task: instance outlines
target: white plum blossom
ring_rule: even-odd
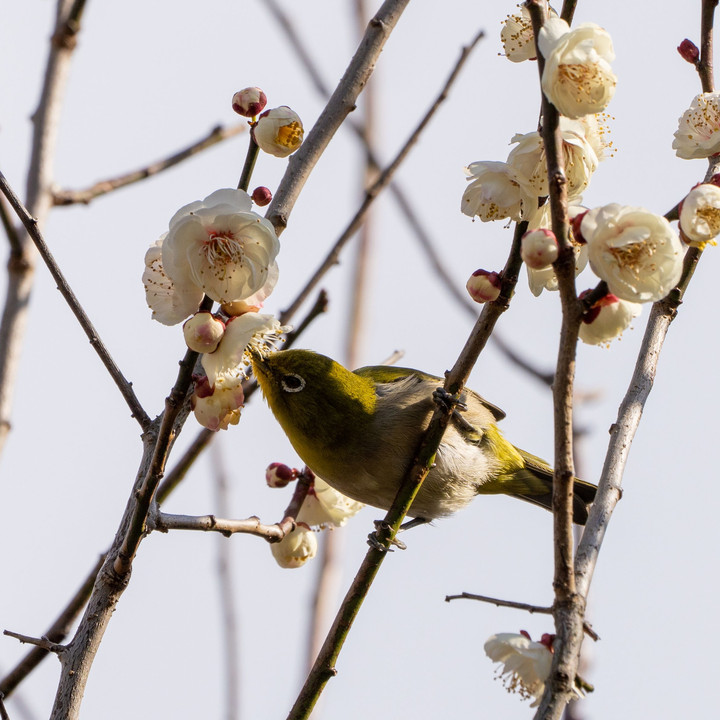
[[[195,391],[191,399],[192,408],[196,419],[200,425],[214,432],[221,430],[227,430],[229,426],[238,424],[244,401],[244,392],[242,386],[242,379],[236,378],[220,381],[214,387],[210,386],[206,377],[196,381]]]
[[[498,674],[508,691],[518,693],[524,699],[535,698],[530,707],[536,707],[539,703],[544,691],[546,681],[550,674],[553,654],[552,649],[553,635],[543,634],[541,643],[532,641],[526,631],[520,634],[512,633],[501,633],[491,636],[484,645],[485,652],[492,661],[502,664]],[[576,686],[574,690],[576,697],[583,697],[583,693]]]
[[[528,231],[524,234],[521,240],[521,257],[528,267],[537,270],[545,269],[550,266],[557,258],[559,253],[557,240],[553,232],[547,229],[542,228]]]
[[[296,518],[298,522],[302,522],[312,527],[319,527],[323,529],[335,527],[342,527],[346,521],[364,507],[364,504],[351,499],[337,491],[316,475],[312,487],[306,497]]]
[[[708,243],[716,244],[715,238],[720,232],[720,187],[711,183],[702,183],[693,188],[683,201],[679,219],[680,228],[684,237],[690,244],[703,247]]]
[[[621,335],[623,331],[629,327],[633,319],[642,312],[642,304],[627,301],[618,298],[614,295],[608,294],[595,303],[585,315],[579,329],[579,337],[586,344],[607,346],[611,340]]]
[[[465,170],[470,184],[464,192],[461,203],[461,212],[471,217],[477,216],[484,222],[509,218],[514,221],[520,221],[538,205],[533,192],[524,182],[515,169],[506,163],[494,161],[483,161],[470,164]]]
[[[610,66],[615,57],[611,38],[604,29],[593,23],[583,23],[572,29],[563,19],[549,17],[539,34],[538,45],[545,60],[542,78],[542,90],[561,114],[573,119],[603,111],[614,95],[617,79]]]
[[[674,134],[674,139],[672,146],[677,156],[684,159],[707,158],[720,152],[720,93],[701,93],[694,98],[689,109],[685,111],[679,121],[678,129]]]
[[[599,159],[592,145],[585,137],[588,126],[579,121],[561,117],[559,124],[561,133],[565,175],[567,180],[567,192],[570,199],[578,197],[587,187],[599,163]],[[549,195],[546,155],[542,138],[537,131],[526,134],[516,134],[510,142],[518,144],[509,154],[507,162],[523,180],[525,185],[529,185],[536,196],[543,197]]]
[[[201,361],[207,375],[210,386],[244,377],[244,366],[248,364],[250,351],[266,352],[266,342],[274,340],[282,333],[288,331],[288,327],[281,326],[275,316],[249,312],[233,318],[228,321],[222,340],[214,352],[202,355]]]
[[[593,272],[606,282],[610,292],[619,298],[633,302],[654,302],[663,298],[675,287],[681,277],[684,251],[681,241],[666,219],[643,208],[611,204],[588,211],[581,220],[581,233],[587,244],[589,261]]]
[[[147,251],[145,257],[145,267],[142,277],[146,295],[146,301],[152,312],[152,318],[165,325],[174,325],[182,321],[197,310],[203,298],[203,291],[191,283],[176,285],[164,271],[162,259],[162,246],[167,236],[166,233],[152,246]]]
[[[317,554],[317,543],[316,534],[305,525],[299,524],[279,542],[270,544],[272,554],[279,566],[288,569],[292,569],[300,567]]]
[[[261,115],[253,129],[253,136],[260,149],[276,157],[287,157],[298,149],[303,141],[304,131],[300,118],[290,107],[282,106],[267,111]]]
[[[519,14],[508,15],[503,23],[501,38],[506,57],[514,63],[536,58],[536,49],[531,19],[529,11],[525,5],[521,5]],[[557,17],[557,13],[550,7],[548,15]]]
[[[223,189],[214,192],[203,200],[191,203],[181,208],[170,220],[168,232],[162,242],[162,270],[172,283],[174,292],[204,294],[221,303],[243,300],[262,290],[276,271],[275,259],[279,250],[279,243],[273,227],[266,219],[251,211],[251,198],[243,190]]]

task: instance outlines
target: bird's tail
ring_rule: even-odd
[[[552,511],[552,499],[553,469],[541,459],[517,448],[524,461],[524,467],[513,472],[512,484],[513,488],[509,494]],[[573,520],[576,524],[584,525],[587,520],[589,507],[594,500],[597,489],[595,485],[575,478],[573,490]]]

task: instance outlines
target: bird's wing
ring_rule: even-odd
[[[414,376],[421,380],[437,383],[440,387],[443,383],[443,379],[414,369],[394,366],[366,366],[354,371],[355,374],[372,379],[377,384],[389,384]],[[506,415],[504,411],[472,390],[465,388],[463,395],[469,394],[490,412],[496,421],[502,420]],[[461,396],[461,402],[466,402],[466,398]]]

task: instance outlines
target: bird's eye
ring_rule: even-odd
[[[287,392],[293,393],[301,391],[305,386],[305,380],[299,374],[286,374],[281,379],[281,387]]]

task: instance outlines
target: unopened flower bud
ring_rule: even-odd
[[[271,202],[272,198],[272,193],[269,188],[263,186],[259,186],[252,192],[251,197],[254,203],[259,206],[263,207],[267,205]]]
[[[698,64],[700,53],[696,45],[690,39],[684,39],[677,48],[679,53],[683,59],[692,64]]]
[[[521,241],[521,256],[524,262],[531,268],[538,270],[546,268],[551,265],[558,258],[558,247],[556,237],[552,231],[544,228],[529,231],[524,234]]]
[[[199,398],[204,398],[212,395],[214,389],[205,375],[193,375],[194,387],[194,395]]]
[[[293,469],[286,465],[278,462],[272,462],[267,468],[265,474],[267,485],[272,488],[281,488],[286,486],[291,482],[297,479],[299,472],[295,469]]]
[[[267,103],[267,98],[264,92],[258,87],[249,87],[234,93],[232,100],[232,107],[235,112],[244,117],[255,117],[263,111]]]
[[[473,300],[479,303],[483,303],[493,301],[497,299],[500,293],[501,285],[501,279],[499,274],[495,272],[491,272],[481,269],[477,269],[472,275],[467,282],[466,287]]]
[[[225,329],[225,325],[221,320],[217,319],[209,312],[199,312],[194,315],[185,322],[183,326],[183,331],[186,343],[191,350],[201,353],[210,353],[216,350],[223,336]]]
[[[277,157],[287,157],[299,148],[303,140],[304,131],[302,123],[298,115],[286,105],[269,110],[262,114],[253,129],[253,135],[258,146],[265,152]]]
[[[587,210],[586,210],[575,215],[571,220],[570,226],[573,238],[577,244],[586,244],[586,241],[582,234],[581,227],[583,219],[587,213]]]
[[[317,540],[314,532],[310,530],[308,526],[299,522],[296,527],[279,542],[271,544],[271,553],[280,567],[289,569],[301,567],[308,560],[314,557],[317,551]]]

